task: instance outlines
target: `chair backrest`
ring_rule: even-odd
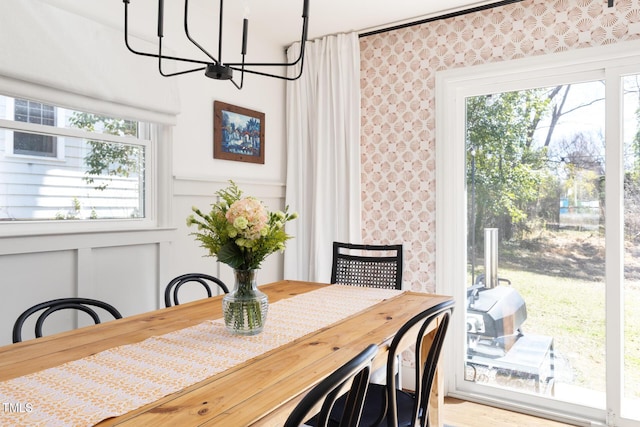
[[[370,245],[333,242],[333,257],[331,283],[335,283],[380,288],[401,289],[402,283],[403,261],[403,244],[389,245]]]
[[[173,305],[179,305],[178,293],[180,288],[186,283],[191,282],[195,282],[200,284],[205,288],[208,297],[212,297],[212,291],[211,284],[216,285],[225,293],[229,293],[228,287],[219,279],[211,275],[200,273],[188,273],[176,277],[169,282],[165,289],[164,300],[165,298],[165,307],[170,307]]]
[[[415,345],[414,357],[415,375],[415,396],[410,425],[414,426],[419,418],[420,426],[428,426],[429,406],[429,401],[434,381],[437,366],[453,310],[454,301],[446,301],[426,310],[415,316],[404,324],[396,334],[389,348],[386,379],[386,392],[388,399],[388,405],[386,413],[387,426],[398,426],[398,420],[396,396],[396,366],[399,362],[397,355],[411,344]],[[406,418],[407,413],[402,416]]]
[[[22,342],[22,331],[25,321],[32,315],[42,310],[35,323],[35,337],[38,338],[42,337],[42,330],[45,320],[53,313],[65,309],[72,309],[84,312],[90,316],[96,324],[101,323],[101,319],[95,308],[100,308],[111,314],[115,319],[119,319],[123,317],[116,308],[105,302],[93,299],[74,297],[62,298],[48,301],[37,304],[24,311],[17,319],[14,325],[13,332],[13,343]]]
[[[355,357],[317,384],[298,404],[291,413],[285,423],[283,427],[299,427],[313,417],[315,427],[327,427],[329,416],[336,400],[347,391],[345,408],[341,416],[340,427],[356,427],[359,423],[365,396],[369,381],[372,361],[378,351],[378,345],[372,344]],[[316,412],[320,406],[320,413]]]

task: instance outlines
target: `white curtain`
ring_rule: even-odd
[[[304,61],[304,70],[300,79],[287,83],[286,113],[287,127],[287,170],[286,201],[289,206],[300,214],[299,220],[289,222],[287,231],[295,237],[288,242],[285,254],[285,279],[291,279],[330,282],[333,241],[361,242],[360,145],[360,53],[357,33],[330,36],[307,43]],[[287,54],[290,61],[298,56],[300,49],[299,42],[290,47]],[[299,71],[290,70],[290,76]]]

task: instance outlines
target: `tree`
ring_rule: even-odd
[[[254,118],[250,118],[246,125],[246,130],[249,135],[251,144],[251,148],[255,150],[259,147],[260,129],[260,122]]]
[[[469,188],[473,185],[476,211],[471,223],[475,225],[474,235],[479,242],[482,238],[483,229],[487,227],[496,227],[501,230],[503,238],[511,239],[514,232],[514,225],[522,224],[527,217],[527,211],[531,203],[536,201],[540,184],[545,177],[542,167],[546,159],[546,148],[534,148],[533,137],[536,129],[542,118],[549,112],[551,100],[547,91],[543,89],[509,92],[467,98],[467,161],[475,167],[467,168],[467,180]]]
[[[88,168],[85,172],[84,180],[90,184],[95,183],[96,177],[113,176],[127,177],[134,173],[138,173],[142,170],[143,160],[138,147],[125,144],[93,140],[89,140],[90,151],[84,159]],[[72,126],[92,132],[99,130],[106,134],[123,136],[128,135],[137,136],[138,131],[137,122],[119,119],[81,112],[74,112],[68,120]],[[110,183],[104,182],[93,187],[99,190],[105,190]]]

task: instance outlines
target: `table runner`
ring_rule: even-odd
[[[270,304],[267,321],[263,332],[254,336],[238,336],[228,333],[221,318],[159,336],[151,337],[141,342],[117,347],[75,361],[0,383],[0,401],[4,405],[0,415],[0,426],[91,426],[107,418],[121,415],[164,397],[310,333],[346,318],[391,297],[398,295],[402,291],[337,285],[332,285]]]

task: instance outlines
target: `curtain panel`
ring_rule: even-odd
[[[332,244],[334,240],[354,242],[361,242],[360,143],[360,53],[358,34],[352,33],[328,36],[312,42],[307,42],[302,76],[298,80],[287,82],[286,107],[287,164],[286,203],[300,214],[300,219],[287,224],[287,231],[295,237],[289,243],[285,253],[284,278],[289,279],[329,282],[330,278],[332,257]],[[287,54],[289,62],[297,57],[301,46],[297,43],[289,48]],[[297,75],[299,69],[289,71],[289,76]]]

